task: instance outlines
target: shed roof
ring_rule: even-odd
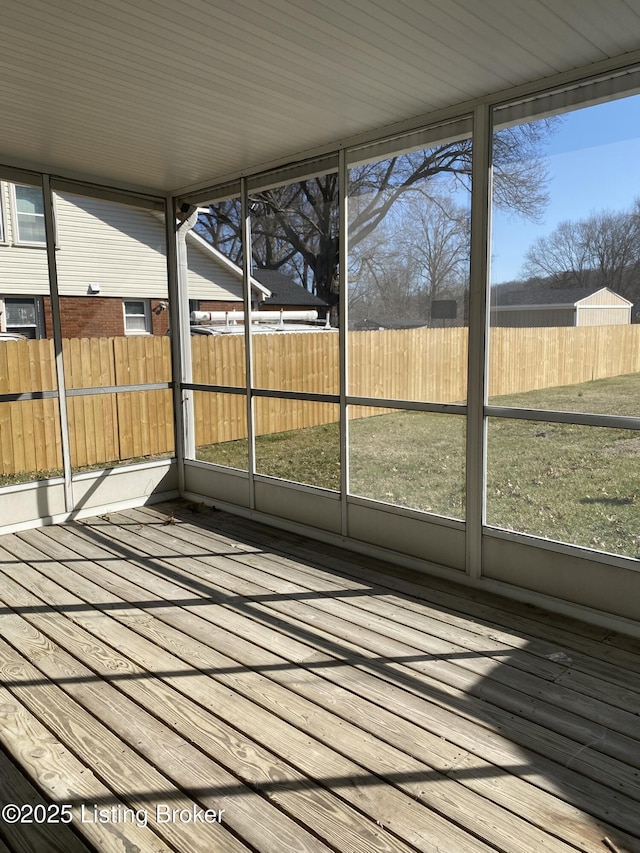
[[[493,0],[483,3],[472,0],[316,0],[312,3],[292,0],[229,0],[205,3],[200,0],[138,0],[134,3],[21,0],[0,0],[2,28],[0,59],[2,133],[0,163],[113,185],[166,192],[257,171],[267,164],[289,162],[383,128],[392,132],[449,106],[472,104],[472,100],[599,63],[631,64],[639,60],[640,0]]]
[[[299,305],[314,308],[328,307],[326,301],[311,293],[279,270],[259,269],[253,271],[253,277],[270,291],[271,295],[262,301],[262,305]]]
[[[510,307],[519,307],[523,309],[536,308],[547,306],[560,307],[575,307],[597,293],[606,292],[610,295],[612,304],[618,303],[622,306],[631,306],[631,302],[607,287],[598,286],[587,288],[558,288],[518,282],[512,284],[498,285],[491,290],[491,303],[493,308]]]
[[[358,330],[396,330],[420,328],[427,327],[429,322],[423,319],[417,319],[413,317],[388,316],[382,317],[374,317],[366,318],[356,323],[354,327]]]

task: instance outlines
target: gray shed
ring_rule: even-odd
[[[537,327],[621,325],[631,323],[631,314],[633,303],[607,287],[597,287],[588,289],[539,287],[518,283],[518,286],[498,285],[491,290],[491,322],[494,327]]]

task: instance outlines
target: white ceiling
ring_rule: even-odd
[[[640,0],[271,0],[0,0],[0,163],[164,191],[215,180],[418,115],[640,49]]]

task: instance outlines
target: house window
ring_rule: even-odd
[[[17,333],[31,339],[37,339],[43,337],[42,306],[40,298],[18,297],[5,297],[0,303],[2,326],[2,331]]]
[[[150,308],[148,300],[128,300],[124,302],[124,314],[125,334],[130,335],[151,333]]]
[[[14,241],[20,243],[27,243],[44,245],[46,242],[44,216],[44,207],[42,190],[40,188],[21,185],[14,185],[15,207],[15,226]]]

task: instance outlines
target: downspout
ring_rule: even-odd
[[[176,244],[177,278],[178,297],[181,309],[178,313],[179,323],[178,333],[182,370],[181,383],[192,383],[192,359],[190,333],[188,275],[188,263],[186,239],[187,234],[196,224],[198,217],[198,210],[196,206],[191,206],[181,212],[181,219],[176,228]],[[195,436],[193,398],[193,392],[184,388],[181,394],[181,407],[183,428],[182,432],[184,455],[184,459],[195,459]]]

